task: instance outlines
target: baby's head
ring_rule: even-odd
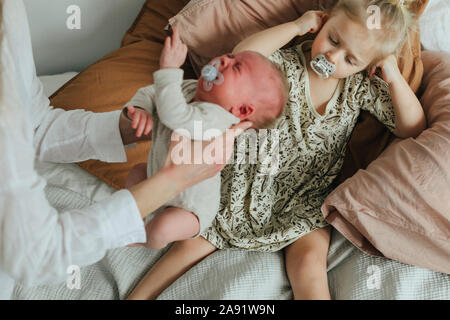
[[[209,64],[216,62],[217,68],[219,73],[223,75],[223,83],[214,85],[208,90],[205,84],[206,80],[200,76],[196,94],[196,100],[214,103],[219,105],[242,120],[252,120],[254,128],[267,128],[281,115],[288,98],[288,90],[287,83],[281,72],[272,62],[262,55],[258,53],[250,51],[246,51],[236,54],[227,54],[214,59]]]
[[[324,55],[328,61],[337,68],[331,77],[338,78],[345,78],[351,75],[370,68],[380,60],[391,54],[397,54],[398,49],[407,41],[408,30],[414,22],[414,18],[408,9],[413,0],[366,0],[339,0],[336,5],[327,12],[330,16],[315,39],[311,51],[312,60],[320,54]]]

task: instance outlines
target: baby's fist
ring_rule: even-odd
[[[167,37],[165,40],[164,47],[160,59],[160,69],[171,68],[180,68],[185,62],[188,50],[187,46],[180,40],[178,29],[175,27],[173,27],[173,33],[172,37]]]

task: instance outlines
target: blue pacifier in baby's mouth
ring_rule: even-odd
[[[332,75],[336,70],[336,69],[335,65],[328,61],[324,54],[318,54],[313,60],[312,59],[310,64],[313,71],[323,79],[328,79],[330,75]]]
[[[224,78],[223,74],[219,71],[219,67],[221,63],[220,60],[216,60],[212,65],[207,65],[202,69],[201,74],[203,78],[203,87],[205,91],[210,91],[215,83],[215,85],[220,85],[224,82]]]

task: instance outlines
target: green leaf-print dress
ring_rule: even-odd
[[[261,174],[265,170],[259,161],[255,164],[229,164],[222,172],[221,198],[219,211],[211,227],[201,235],[219,249],[235,249],[261,251],[277,251],[292,243],[309,232],[327,226],[321,212],[321,205],[332,189],[332,184],[342,166],[347,145],[361,109],[368,111],[392,131],[395,129],[395,116],[388,85],[381,79],[377,77],[370,78],[362,72],[341,80],[323,115],[318,114],[312,105],[309,94],[309,83],[304,54],[312,46],[312,41],[306,41],[298,46],[277,51],[270,58],[287,77],[290,88],[289,100],[279,121],[275,124],[279,137],[279,168],[275,175]]]

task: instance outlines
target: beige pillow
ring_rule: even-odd
[[[430,127],[415,139],[411,138],[404,140],[397,139],[365,170],[359,170],[354,176],[343,183],[328,196],[321,209],[326,220],[354,244],[367,253],[387,257],[404,263],[418,266],[445,273],[450,274],[450,87],[450,54],[424,51],[422,55],[425,69],[422,85],[424,92],[421,101]]]
[[[335,1],[333,0],[320,1],[316,0],[278,0],[274,1],[260,0],[191,0],[185,8],[169,20],[170,25],[179,27],[181,39],[189,46],[189,53],[194,70],[199,74],[199,70],[213,58],[232,51],[239,42],[254,33],[279,24],[293,20],[309,10],[319,10],[319,6]]]

